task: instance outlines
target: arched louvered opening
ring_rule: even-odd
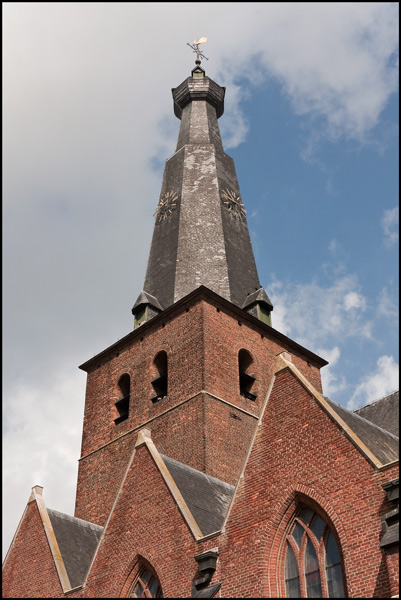
[[[117,424],[127,419],[129,415],[130,388],[130,376],[127,374],[123,374],[120,378],[118,382],[119,394],[120,397],[116,400],[115,405],[118,413],[118,417],[113,421]]]
[[[154,392],[154,394],[151,399],[153,403],[161,400],[167,396],[168,390],[168,362],[167,353],[164,351],[160,351],[156,356],[153,362],[153,366],[155,374],[151,381]]]
[[[252,373],[253,360],[251,355],[246,349],[242,349],[239,351],[238,358],[239,382],[240,394],[246,398],[255,401],[258,395],[255,392],[255,385],[256,377],[254,373]]]

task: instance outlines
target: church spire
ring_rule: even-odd
[[[246,220],[246,211],[242,201],[233,160],[224,151],[217,120],[223,114],[225,90],[206,75],[200,64],[197,45],[197,60],[191,75],[172,91],[174,103],[174,113],[181,121],[175,154],[166,162],[159,202],[155,214],[155,223],[144,286],[132,310],[135,317],[135,327],[148,320],[197,288],[202,285],[210,289],[269,324],[272,305],[259,281]]]

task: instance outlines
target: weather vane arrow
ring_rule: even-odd
[[[208,41],[206,37],[201,37],[198,41],[194,41],[192,45],[188,43],[186,44],[191,47],[196,54],[197,56],[196,63],[199,64],[201,63],[201,58],[203,58],[208,61],[208,58],[203,54],[199,48],[199,45]]]

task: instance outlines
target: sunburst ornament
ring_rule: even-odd
[[[243,203],[240,196],[236,192],[232,190],[223,190],[221,194],[221,198],[224,205],[227,209],[234,217],[239,219],[244,220],[246,213]]]
[[[156,222],[159,223],[165,221],[171,214],[175,210],[179,196],[178,192],[168,191],[160,198],[159,203],[155,212],[153,216],[156,216]]]

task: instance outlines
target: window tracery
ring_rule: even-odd
[[[323,597],[336,598],[346,598],[340,551],[334,535],[328,524],[315,512],[310,507],[302,506],[296,516],[286,539],[285,556],[285,589],[287,598],[319,598]]]
[[[143,566],[140,570],[128,595],[129,598],[163,598],[163,595],[159,581],[155,574],[147,567]]]

